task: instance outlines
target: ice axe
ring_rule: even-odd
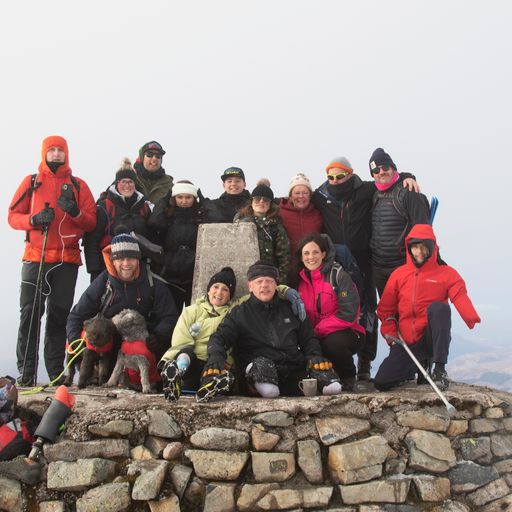
[[[386,339],[394,344],[401,345],[416,365],[425,379],[427,380],[433,389],[445,405],[447,410],[450,415],[456,412],[456,408],[451,404],[449,403],[447,399],[444,395],[439,389],[428,373],[412,352],[405,341],[399,338],[388,335],[387,334]]]

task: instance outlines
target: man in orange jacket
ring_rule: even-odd
[[[20,321],[17,344],[17,365],[20,372],[18,384],[28,386],[35,384],[38,357],[37,348],[41,317],[44,312],[46,298],[46,329],[44,343],[44,356],[46,369],[51,380],[55,379],[62,371],[65,352],[66,333],[65,329],[67,316],[72,305],[78,270],[81,261],[79,241],[85,232],[94,229],[96,221],[96,208],[93,196],[86,183],[73,175],[69,163],[69,154],[66,140],[59,136],[50,136],[43,140],[40,165],[37,174],[26,176],[16,191],[9,207],[8,221],[12,228],[26,231],[25,248],[23,256],[22,279],[20,298]]]
[[[414,377],[417,370],[415,364],[403,348],[397,344],[392,344],[390,337],[402,337],[416,357],[426,365],[435,364],[431,376],[440,389],[446,389],[448,385],[448,378],[445,367],[447,361],[451,336],[451,312],[448,299],[452,302],[459,313],[470,329],[480,322],[480,318],[467,294],[465,283],[456,270],[440,261],[438,257],[438,248],[432,226],[425,224],[417,224],[411,230],[405,241],[406,247],[406,264],[399,267],[392,273],[387,283],[377,309],[378,316],[382,323],[381,333],[391,346],[389,355],[383,361],[374,380],[375,387],[380,390],[386,390]]]

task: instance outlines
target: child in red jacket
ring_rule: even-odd
[[[380,366],[374,381],[375,387],[380,390],[386,390],[414,377],[417,369],[414,363],[404,349],[398,345],[392,345],[389,338],[401,336],[419,360],[426,365],[435,364],[431,376],[440,389],[448,389],[448,378],[445,368],[447,361],[451,336],[451,312],[448,299],[453,303],[459,313],[470,329],[481,321],[467,294],[465,283],[455,269],[438,261],[438,248],[432,226],[424,224],[416,224],[406,238],[406,264],[399,267],[390,276],[377,309],[378,316],[382,323],[381,332],[391,346],[389,354]]]

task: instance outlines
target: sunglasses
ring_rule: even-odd
[[[254,197],[251,199],[255,202],[261,202],[270,203],[271,201],[271,200],[265,197],[257,196],[255,197]]]
[[[372,174],[378,175],[381,171],[387,172],[390,170],[391,166],[389,165],[380,165],[382,166],[377,166],[376,168],[372,170]]]
[[[152,158],[154,157],[160,160],[162,159],[162,155],[160,153],[150,152],[146,152],[145,155],[148,158]]]
[[[342,179],[348,175],[350,173],[346,172],[341,172],[343,173],[335,174],[327,174],[327,177],[329,181],[332,181]]]

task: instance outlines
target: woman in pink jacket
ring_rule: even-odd
[[[334,259],[335,253],[334,247],[327,235],[313,233],[303,238],[297,247],[297,258],[299,262],[299,278],[298,291],[304,303],[307,314],[321,343],[323,355],[332,361],[335,369],[341,379],[345,391],[353,390],[355,382],[356,368],[353,361],[353,354],[357,352],[364,339],[365,329],[358,324],[360,305],[358,292],[350,276]]]

